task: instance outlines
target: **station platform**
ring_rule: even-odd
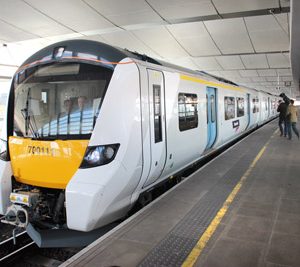
[[[131,266],[159,266],[248,267],[277,267],[300,266],[300,142],[294,135],[292,141],[279,136],[276,119],[256,131],[229,149],[133,216],[65,262],[62,266],[119,266],[124,267]]]

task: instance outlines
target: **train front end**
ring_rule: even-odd
[[[98,117],[101,112],[101,107],[114,70],[112,60],[118,62],[124,57],[116,51],[112,58],[106,59],[102,56],[107,52],[108,47],[102,47],[103,51],[99,51],[99,45],[93,42],[77,41],[70,41],[50,46],[37,53],[24,63],[14,77],[8,104],[8,112],[6,140],[1,140],[0,167],[1,190],[0,195],[0,213],[5,215],[2,222],[21,227],[33,226],[39,229],[67,229],[66,188],[69,182],[78,170],[107,164],[113,160],[121,144],[106,144],[99,146],[88,146]],[[78,214],[80,214],[80,207],[78,207]]]

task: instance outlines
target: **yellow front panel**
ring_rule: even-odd
[[[15,137],[9,137],[9,148],[13,172],[13,174],[17,181],[23,183],[37,186],[61,189],[65,189],[68,183],[79,167],[83,158],[88,144],[88,140],[72,140],[40,141]]]

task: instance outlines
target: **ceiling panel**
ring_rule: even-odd
[[[279,82],[280,80],[281,82],[281,78],[280,77],[276,76],[272,76],[274,77],[266,77],[266,80],[269,82],[275,82],[276,81],[277,82],[279,77]]]
[[[203,22],[196,22],[194,23],[187,23],[172,25],[167,27],[173,35],[188,52],[192,56],[199,57],[197,56],[217,55],[221,54],[204,26]]]
[[[281,7],[286,7],[290,6],[290,0],[280,0],[280,3]]]
[[[278,0],[225,0],[227,1],[221,0],[213,0],[213,2],[217,9],[219,13],[230,13],[248,11],[263,9],[273,8],[277,8],[279,7]]]
[[[275,53],[277,54],[267,54],[267,58],[270,66],[270,68],[289,68],[290,66],[290,62],[288,57],[287,54]]]
[[[114,26],[114,25],[100,15],[94,10],[86,4],[80,0],[53,0],[49,1],[31,0],[26,0],[26,2],[33,6],[47,15],[51,17],[70,28],[76,31],[84,31],[93,29],[110,28]],[[72,7],[72,12],[66,12],[67,9],[68,11],[71,5]]]
[[[0,18],[4,21],[8,23],[21,29],[25,30],[41,37],[71,33],[73,31],[56,22],[52,19],[42,14],[28,5],[24,2],[19,0],[9,0],[11,1],[0,0],[0,7],[1,5],[0,14]]]
[[[193,58],[194,61],[197,65],[198,66],[197,69],[206,71],[215,70],[222,70],[222,68],[215,58],[213,57],[201,57],[197,58]]]
[[[288,36],[289,34],[289,22],[288,13],[284,13],[282,14],[276,14],[274,15],[276,20],[277,20],[278,23],[286,33]]]
[[[253,77],[250,79],[254,82],[262,82],[266,81],[266,78],[264,77]]]
[[[241,77],[238,71],[231,70],[231,71],[226,70],[224,71],[219,71],[221,77],[225,77],[226,79],[226,77],[235,78],[239,78]]]
[[[242,78],[243,77],[257,77],[258,75],[257,71],[255,70],[240,70],[239,72]]]
[[[244,69],[244,66],[239,56],[219,56],[221,57],[216,57],[216,59],[220,65],[221,65],[224,70],[229,70]]]
[[[146,1],[134,0],[84,0],[88,4],[96,10],[101,14],[112,22],[120,26],[140,24],[163,23],[162,18],[156,13],[153,10],[147,3]]]
[[[244,64],[247,69],[267,68],[269,68],[269,67],[266,56],[265,54],[255,54],[251,55],[241,55],[241,58]]]
[[[223,54],[228,54],[249,53],[254,52],[243,20],[242,18],[237,18],[233,19],[227,19],[221,20],[205,21],[204,23],[213,39]]]
[[[0,39],[3,40],[4,43],[10,42],[14,42],[22,40],[29,39],[37,38],[37,36],[33,34],[26,32],[11,25],[0,20]]]
[[[140,40],[149,47],[155,52],[162,58],[168,59],[172,59],[180,57],[186,57],[189,55],[184,50],[176,41],[166,28],[162,26],[158,27],[154,27],[149,29],[137,30],[131,32]]]
[[[264,77],[273,76],[277,76],[277,74],[276,70],[272,69],[268,69],[260,70],[261,69],[257,70],[260,77],[261,76],[266,76]]]
[[[275,18],[271,15],[262,16],[246,17],[245,19],[248,30],[253,44],[256,52],[289,51],[289,38],[286,32],[282,28]]]
[[[210,0],[163,0],[165,1],[157,0],[148,0],[149,4],[166,20],[178,20],[186,18],[198,17],[201,16],[216,15],[217,13],[213,5]]]
[[[151,57],[158,57],[158,55],[137,38],[130,32],[126,31],[121,31],[119,32],[109,33],[101,35],[101,36],[106,42],[118,47],[125,48],[134,52],[137,52],[142,54],[146,54]]]
[[[170,63],[180,66],[191,69],[195,70],[199,69],[198,67],[193,61],[190,57],[186,58],[174,59]]]
[[[277,74],[280,76],[292,76],[292,74],[291,69],[277,69]]]

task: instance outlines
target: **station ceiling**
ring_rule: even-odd
[[[277,94],[283,92],[291,96],[299,95],[298,89],[293,80],[290,61],[290,0],[284,0],[53,0],[49,1],[33,0],[0,0],[0,79],[6,79],[12,76],[17,67],[29,56],[36,51],[49,44],[66,39],[80,38],[96,40],[124,48],[195,70],[200,70],[229,79],[239,84]]]

